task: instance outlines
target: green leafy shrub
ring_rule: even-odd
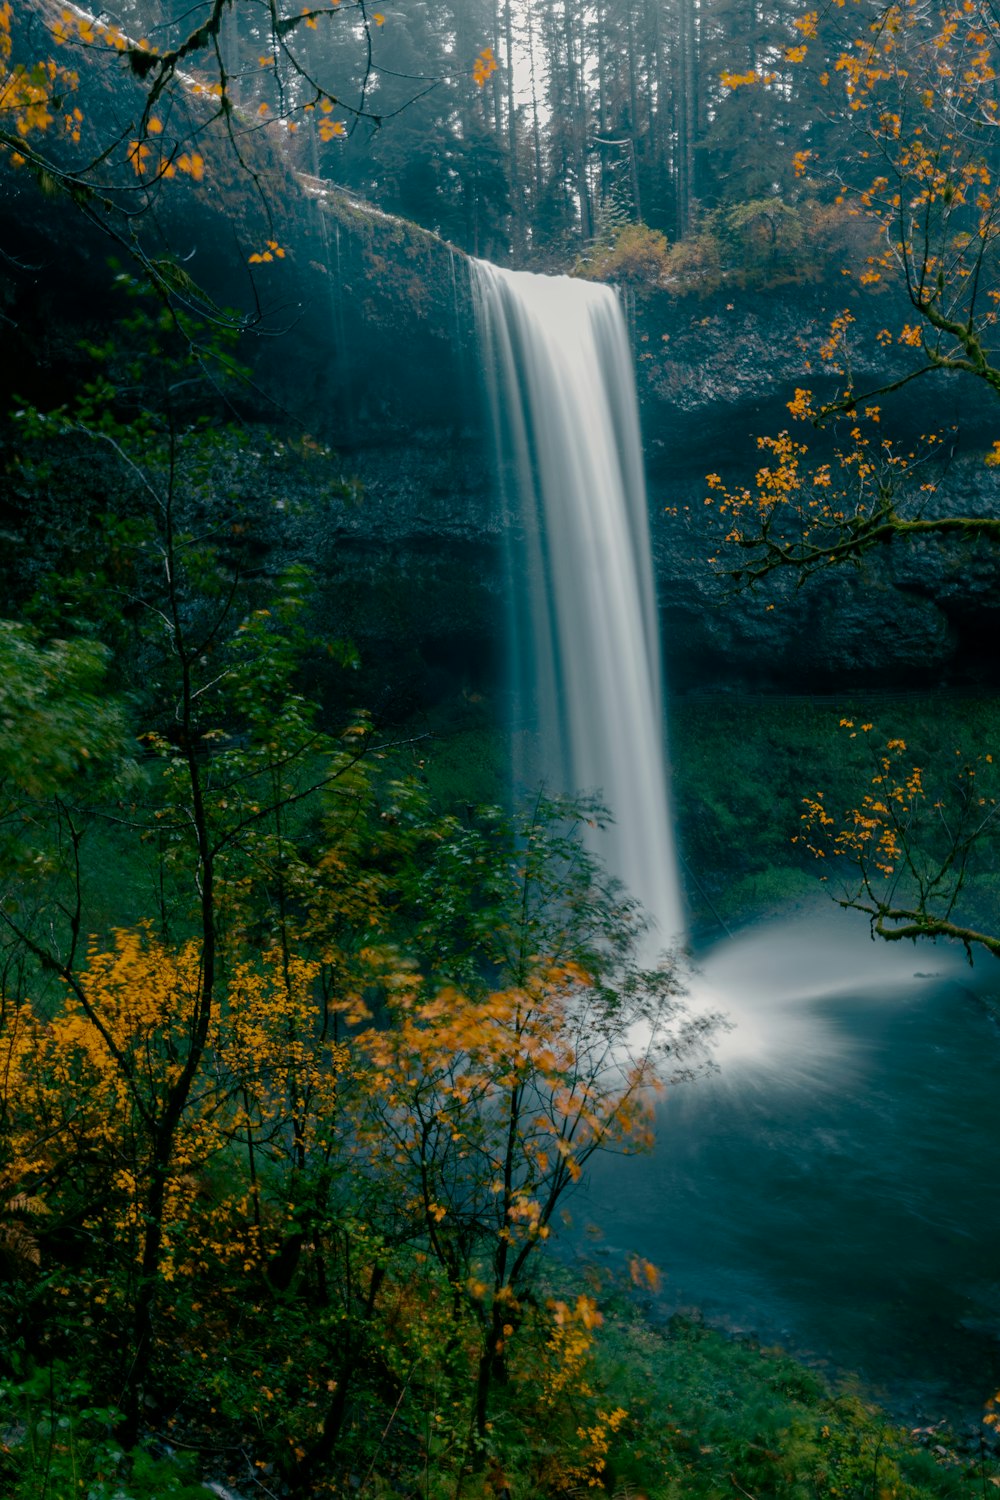
[[[114,1435],[119,1411],[100,1403],[86,1379],[74,1373],[61,1361],[33,1371],[27,1378],[0,1382],[0,1484],[7,1500],[121,1500],[207,1500],[212,1492],[195,1479],[191,1459],[165,1452],[157,1455],[142,1447],[127,1455]]]

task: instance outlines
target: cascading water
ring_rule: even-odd
[[[992,1013],[976,1005],[954,951],[926,952],[916,975],[909,947],[872,945],[865,920],[830,906],[821,912],[772,918],[702,954],[701,972],[690,985],[692,1006],[730,1013],[736,1025],[716,1051],[722,1072],[689,1090],[670,1091],[660,1110],[667,1147],[641,1162],[595,1161],[586,1202],[605,1235],[605,1253],[625,1263],[635,1251],[670,1271],[665,1307],[697,1304],[764,1337],[821,1351],[883,1385],[909,1416],[913,1400],[965,1412],[1000,1382],[995,1260],[1000,1204],[982,1189],[981,1142],[995,1134],[1000,1071]],[[554,790],[600,789],[617,822],[600,853],[656,920],[664,943],[683,929],[662,749],[659,649],[630,351],[616,300],[607,287],[474,265],[483,346],[496,421],[498,463],[513,532],[519,537],[514,576],[515,655],[543,738],[543,767]]]
[[[514,645],[520,708],[540,725],[541,772],[551,792],[597,792],[615,819],[598,844],[605,862],[654,921],[660,943],[670,943],[685,927],[674,849],[664,749],[659,639],[632,355],[617,299],[608,287],[566,277],[545,277],[475,262],[474,276],[482,342],[494,416],[499,473],[508,513],[519,543],[512,561]]]

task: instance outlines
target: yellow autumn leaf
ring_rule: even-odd
[[[478,54],[473,67],[473,79],[478,87],[482,87],[497,69],[497,65],[492,47],[486,47]]]
[[[203,157],[197,153],[184,153],[177,160],[176,165],[178,170],[190,176],[196,181],[200,181],[204,178],[205,166]]]
[[[130,141],[128,157],[136,174],[142,175],[146,161],[150,153],[150,147],[137,140]]]

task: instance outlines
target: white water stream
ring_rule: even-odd
[[[726,1012],[734,1025],[715,1048],[720,1074],[669,1094],[659,1113],[669,1147],[640,1162],[595,1159],[584,1204],[607,1237],[604,1253],[623,1262],[635,1250],[668,1272],[664,1309],[695,1303],[719,1318],[858,1369],[907,1414],[972,1410],[1000,1381],[995,1252],[1000,1211],[982,1181],[982,1142],[996,1138],[999,1067],[994,1024],[969,987],[969,973],[954,948],[872,943],[865,919],[833,908],[763,923],[704,952],[689,985],[692,1008]],[[522,688],[521,713],[538,721],[544,774],[552,791],[599,790],[617,821],[598,852],[655,919],[663,945],[684,932],[663,750],[659,648],[631,355],[617,302],[610,289],[566,278],[545,278],[475,265],[481,336],[496,425],[498,465],[512,537],[514,653]]]
[[[499,474],[515,544],[512,557],[514,654],[521,715],[538,721],[542,770],[548,791],[598,793],[615,820],[596,846],[609,868],[648,912],[663,946],[683,933],[685,924],[674,850],[664,749],[659,636],[632,355],[617,298],[609,287],[567,277],[544,277],[476,262],[474,271],[481,335],[494,417]]]

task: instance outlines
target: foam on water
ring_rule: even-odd
[[[689,1003],[696,1012],[722,1012],[729,1020],[729,1029],[718,1034],[712,1053],[724,1079],[733,1084],[769,1074],[777,1087],[799,1086],[810,1078],[827,1081],[846,1069],[864,1065],[851,1033],[838,1025],[839,1002],[849,1003],[862,994],[883,1006],[905,1005],[931,983],[960,978],[968,973],[961,950],[943,945],[916,950],[910,942],[891,943],[872,939],[865,916],[831,905],[823,910],[764,922],[710,948],[694,970],[689,987]]]

